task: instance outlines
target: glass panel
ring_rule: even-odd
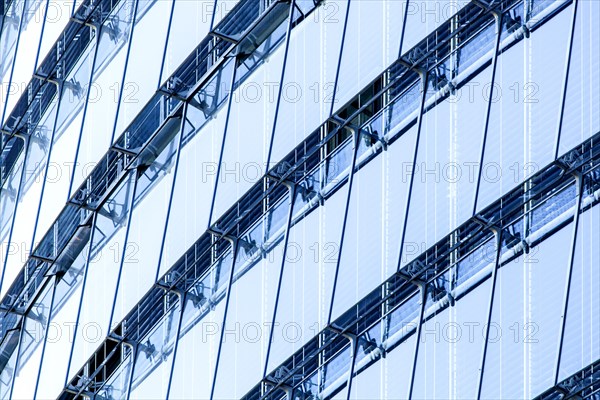
[[[15,328],[15,329],[8,331],[4,337],[2,342],[3,360],[5,363],[0,374],[0,399],[5,400],[9,399],[13,378],[13,374],[14,372],[18,354],[18,346],[21,334],[21,328]]]
[[[399,248],[406,209],[406,202],[416,138],[416,127],[413,127],[390,145],[388,149],[355,173],[349,207],[335,296],[333,304],[332,320],[334,320],[374,289],[398,269]]]
[[[331,105],[347,6],[348,1],[328,1],[316,8],[313,14],[292,30],[286,64],[274,138],[272,146],[271,163],[278,162],[311,133],[330,116]],[[311,68],[306,68],[307,59],[314,64]]]
[[[403,37],[401,54],[405,54],[419,42],[450,18],[469,2],[468,0],[444,1],[414,0],[408,0],[408,4],[406,8],[406,26]]]
[[[488,399],[507,398],[532,398],[553,385],[554,373],[560,330],[566,276],[568,268],[569,250],[571,245],[572,227],[569,225],[556,233],[529,252],[503,266],[498,272],[482,388],[482,398]]]
[[[154,398],[158,399],[166,397],[167,391],[172,365],[172,359],[175,341],[177,337],[177,331],[181,314],[181,305],[178,300],[176,305],[172,306],[163,318],[146,337],[141,340],[137,347],[136,361],[134,367],[132,384],[129,399],[147,399]],[[167,307],[167,303],[162,306]]]
[[[2,30],[0,36],[0,81],[4,87],[10,84],[10,76],[15,55],[22,15],[25,3],[25,0],[16,0],[11,2],[10,6],[6,11],[2,25]],[[15,87],[11,89],[19,92],[23,89]],[[3,103],[3,112],[5,108]],[[10,110],[5,113],[9,114]]]
[[[96,164],[106,152],[111,143],[118,100],[126,57],[135,4],[135,0],[123,0],[101,28],[100,40],[92,77],[93,82],[91,86],[85,119],[83,123],[80,143],[78,148],[71,193],[75,191],[92,171]],[[125,88],[124,95],[129,94],[132,89],[130,84]],[[122,133],[117,132],[117,136]]]
[[[465,288],[457,287],[451,293],[456,295],[463,291],[464,297],[457,300],[455,305],[448,307],[448,302],[445,309],[425,322],[422,328],[412,398],[417,399],[465,399],[477,397],[480,364],[483,348],[483,334],[487,323],[489,295],[491,287],[491,280],[489,279],[464,295]],[[444,300],[433,301],[426,311],[426,316],[436,311]],[[449,284],[444,290],[450,289]]]
[[[566,95],[563,121],[559,151],[559,156],[565,153],[578,144],[589,138],[600,130],[600,82],[600,25],[598,21],[600,17],[600,3],[595,1],[579,1],[574,34]]]
[[[17,101],[26,90],[28,84],[34,71],[36,58],[43,24],[39,22],[43,19],[45,7],[41,5],[47,3],[43,0],[25,0],[26,3],[20,30],[19,43],[15,59],[10,88],[7,92],[7,101],[5,105],[5,118],[9,115]]]
[[[477,207],[478,212],[553,160],[555,145],[555,134],[558,120],[560,101],[570,26],[572,12],[564,11],[532,33],[530,39],[521,41],[499,56],[493,94],[489,125]]]
[[[226,285],[219,285],[219,276],[223,282],[228,282],[232,259],[230,251],[223,259],[217,262],[216,266],[192,288],[186,299],[176,358],[174,364],[173,378],[169,395],[169,399],[206,399],[210,397],[219,345],[220,333],[222,327],[225,307],[225,295]]]
[[[38,65],[39,66],[47,55],[50,50],[69,21],[69,20],[73,6],[73,0],[51,0],[47,3],[47,7],[41,39],[39,52]]]
[[[194,1],[182,0],[173,0],[175,1],[168,41],[167,49],[164,62],[161,82],[165,81],[206,36],[210,29],[211,22],[215,4],[214,0],[198,0]]]
[[[57,284],[52,307],[52,315],[49,323],[39,380],[37,385],[36,398],[42,399],[57,398],[64,387],[67,373],[68,364],[73,338],[73,333],[82,294],[84,273],[89,252],[89,238],[90,228],[83,228],[82,235],[87,238],[78,243],[76,248],[69,248],[67,259],[60,262],[70,263],[70,257],[75,258],[71,265],[65,265],[69,268]]]
[[[158,271],[159,258],[165,230],[165,226],[175,171],[175,161],[179,143],[181,119],[174,119],[170,128],[166,128],[160,133],[160,137],[151,144],[152,150],[159,154],[154,161],[146,159],[144,164],[138,168],[133,210],[125,248],[115,306],[112,318],[113,322],[121,321],[125,316],[150,288],[154,284]],[[169,143],[164,143],[165,138],[172,138]]]
[[[355,96],[357,92],[373,80],[387,67],[398,58],[406,5],[406,1],[392,0],[350,1],[350,6],[342,56],[336,90],[336,108],[341,107]],[[344,15],[338,14],[337,18],[343,23]]]
[[[416,335],[412,335],[388,353],[366,369],[359,371],[359,374],[353,378],[350,396],[350,400],[364,400],[379,399],[394,400],[407,399],[411,377],[416,339]]]
[[[24,140],[15,137],[9,142],[5,144],[5,149],[8,147],[16,147],[21,149],[10,174],[3,183],[0,194],[0,237],[1,241],[0,250],[0,265],[4,268],[6,258],[9,252],[18,251],[15,247],[8,244],[9,242],[8,236],[10,232],[15,211],[15,207],[17,199],[17,195],[20,185],[26,151],[21,150],[25,147]]]
[[[38,223],[36,227],[35,242],[39,242],[64,206],[68,198],[73,168],[83,115],[82,110],[87,94],[95,50],[95,41],[92,41],[65,81],[62,92],[54,134],[52,148],[40,210]]]
[[[54,290],[54,280],[52,278],[39,295],[26,317],[20,343],[18,365],[15,372],[14,385],[11,398],[16,399],[32,399],[34,395],[35,385],[38,375],[42,353],[43,344],[47,331],[47,323],[49,318]]]
[[[471,217],[473,212],[485,121],[487,113],[487,104],[489,87],[491,78],[491,67],[488,67],[455,93],[426,113],[423,117],[408,219],[404,248],[412,254],[403,256],[402,265],[410,261]],[[430,85],[430,90],[435,91]]]
[[[178,170],[173,190],[173,199],[170,211],[162,258],[160,266],[160,273],[161,277],[181,256],[207,229],[222,144],[227,111],[227,107],[223,107],[204,123],[204,116],[202,112],[190,105],[187,112],[187,122],[186,133],[191,127],[192,132],[187,136],[183,138]]]
[[[157,90],[160,78],[160,72],[166,40],[169,18],[172,8],[172,0],[156,1],[140,1],[137,12],[129,57],[127,62],[126,73],[121,90],[120,104],[113,141],[121,134]],[[145,11],[146,6],[150,8]],[[152,46],[147,45],[152,42]]]
[[[597,206],[580,215],[575,248],[569,300],[566,318],[563,347],[561,353],[561,361],[559,377],[559,382],[600,358],[600,268],[597,268],[600,264],[600,210]]]
[[[265,361],[281,268],[283,253],[283,242],[280,242],[261,260],[236,281],[232,284],[222,343],[220,351],[219,367],[217,372],[214,399],[226,399],[239,398],[247,393],[262,377],[265,365]],[[244,250],[240,245],[238,252],[238,258]]]
[[[294,352],[299,349],[325,327],[328,321],[336,265],[339,252],[339,243],[347,194],[347,190],[341,189],[327,200],[323,206],[316,208],[290,229],[279,299],[273,330],[273,336],[267,370],[271,371],[278,366]],[[298,195],[294,207],[294,214],[305,211],[303,197]]]
[[[211,223],[217,221],[227,209],[267,172],[265,167],[269,149],[277,100],[277,90],[272,83],[280,81],[283,64],[285,49],[285,45],[280,45],[269,54],[269,61],[253,71],[244,82],[239,85],[232,94],[230,115],[228,120],[216,195],[214,201],[214,209]],[[238,67],[238,73],[242,73],[246,67],[243,63]],[[287,20],[280,25],[287,27]]]
[[[69,373],[69,381],[80,368],[109,332],[109,322],[111,315],[111,310],[115,295],[117,279],[125,248],[124,244],[129,212],[134,188],[135,172],[131,172],[124,180],[98,212],[94,228],[88,271],[76,328]]]
[[[33,235],[45,177],[56,113],[57,100],[54,100],[36,128],[31,133],[21,187],[15,218],[10,240],[13,247],[9,253],[4,268],[4,279],[2,283],[1,295],[3,296],[10,286],[31,252]]]

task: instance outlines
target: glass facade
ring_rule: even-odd
[[[597,399],[600,392],[600,111],[600,2],[593,0],[81,0],[2,0],[0,27],[1,130],[0,151],[0,399],[349,399]]]

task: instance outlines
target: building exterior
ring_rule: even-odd
[[[0,282],[0,399],[435,399],[600,398],[600,206],[600,1],[590,0],[2,0],[0,64],[2,106],[0,224],[2,272]]]

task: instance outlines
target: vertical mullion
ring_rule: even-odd
[[[559,376],[562,351],[564,342],[564,338],[569,301],[575,254],[577,242],[577,238],[580,216],[580,209],[582,201],[584,186],[583,188],[584,177],[580,174],[576,175],[577,195],[577,199],[575,209],[572,237],[571,243],[571,247],[569,255],[569,264],[564,294],[563,307],[561,317],[560,338],[558,344],[557,355],[555,364],[554,379],[554,385],[558,385]]]
[[[571,32],[570,30],[569,46],[567,50],[566,63],[565,68],[564,77],[559,109],[559,116],[557,124],[554,154],[555,159],[559,158],[560,142],[564,117],[564,113],[566,102],[566,98],[568,87],[568,81],[569,77],[575,31],[577,16],[578,0],[573,0],[573,10]]]

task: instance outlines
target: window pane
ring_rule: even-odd
[[[488,87],[491,79],[491,67],[488,67],[444,101],[428,111],[423,117],[409,212],[404,248],[403,265],[419,255],[472,216],[483,138],[484,125],[487,112],[487,96],[482,88]],[[435,70],[430,73],[430,85],[432,75]],[[429,90],[436,91],[431,86]]]
[[[232,259],[230,250],[203,279],[202,277],[199,282],[191,292],[187,294],[177,352],[175,361],[169,399],[209,399],[211,391],[224,315],[226,285],[219,285],[219,280],[228,284]]]
[[[4,277],[1,294],[4,295],[12,283],[28,257],[32,249],[32,243],[37,214],[40,203],[43,185],[45,178],[56,113],[56,99],[54,99],[49,108],[31,134],[21,186],[20,194],[10,240],[13,246],[4,265]]]
[[[398,57],[406,4],[404,0],[373,0],[351,2],[345,36],[336,92],[336,100],[335,109],[341,107],[355,96],[357,92],[369,83]],[[336,13],[335,18],[343,23],[345,15],[341,13]]]
[[[156,142],[161,142],[170,137],[170,141],[164,145],[164,149],[160,150],[161,143],[152,143],[153,151],[161,153],[146,167],[138,167],[138,175],[134,198],[134,205],[121,268],[121,273],[112,320],[116,322],[121,321],[133,307],[151,287],[155,282],[158,271],[159,258],[165,230],[165,226],[175,171],[175,160],[179,143],[181,119],[173,119],[172,126],[164,128]]]
[[[348,189],[340,189],[321,206],[313,210],[290,229],[289,238],[275,323],[268,365],[269,372],[276,368],[295,351],[299,349],[326,326],[330,309],[333,283],[339,250],[339,243]],[[303,202],[297,200],[294,211],[302,210]]]
[[[283,253],[282,241],[261,260],[232,284],[225,326],[225,332],[220,351],[219,368],[217,372],[214,399],[226,399],[239,398],[246,394],[262,377],[265,364],[269,336],[280,273]],[[240,247],[239,254],[244,250]]]
[[[65,81],[59,106],[48,170],[41,203],[39,219],[35,235],[35,241],[39,242],[64,206],[68,198],[77,145],[80,135],[81,125],[83,118],[83,105],[86,99],[95,51],[95,40],[86,50]]]
[[[80,186],[83,181],[91,172],[98,161],[106,152],[111,142],[113,132],[115,115],[117,109],[119,90],[123,76],[129,38],[133,17],[133,13],[135,4],[134,0],[123,0],[101,28],[98,49],[92,77],[93,81],[90,92],[78,150],[73,181],[71,188],[71,194]]]
[[[58,397],[64,387],[66,377],[70,351],[72,346],[74,324],[76,320],[82,292],[85,269],[89,252],[89,241],[90,227],[80,228],[78,239],[82,240],[80,253],[76,255],[77,248],[72,249],[72,257],[76,257],[64,276],[58,281],[52,307],[52,313],[49,325],[37,389],[36,398],[45,399]]]
[[[271,156],[272,164],[279,161],[329,117],[337,68],[348,1],[332,0],[316,8],[312,15],[292,30],[287,58]],[[310,68],[306,68],[307,59],[316,64]]]
[[[600,218],[600,210],[597,206],[580,216],[575,248],[569,300],[566,318],[563,347],[561,354],[561,361],[559,382],[600,358]]]
[[[47,322],[50,315],[50,312],[54,290],[54,281],[52,278],[41,292],[28,313],[25,319],[19,350],[19,358],[17,368],[15,372],[14,383],[12,394],[12,399],[33,399],[36,384],[42,353],[43,344],[47,331]]]
[[[349,207],[335,296],[333,304],[332,320],[337,318],[395,272],[398,266],[399,248],[406,209],[406,202],[416,138],[416,127],[413,127],[390,145],[387,151],[383,152],[355,173]]]
[[[161,82],[166,81],[169,77],[184,60],[206,36],[210,28],[214,6],[214,0],[197,0],[193,1],[185,0],[173,0],[175,1],[168,41],[167,49],[164,62]]]
[[[566,226],[526,254],[501,267],[498,272],[483,381],[482,398],[488,399],[507,398],[532,398],[552,386],[560,331],[560,325],[572,232],[572,227]]]
[[[382,358],[353,378],[350,399],[353,400],[364,400],[379,399],[394,400],[407,399],[411,377],[415,346],[416,339],[416,335],[412,335],[387,354],[385,358]]]
[[[139,1],[135,24],[125,78],[121,87],[122,93],[114,138],[115,140],[120,135],[148,101],[158,88],[169,19],[172,7],[172,0],[164,0],[152,2]],[[153,45],[148,46],[149,42]]]
[[[600,130],[600,69],[600,26],[598,22],[600,18],[600,3],[595,1],[579,1],[574,34],[565,103],[564,116],[560,141],[559,156],[563,154],[590,137]]]
[[[91,247],[91,251],[83,297],[80,308],[78,324],[76,329],[69,375],[69,382],[109,332],[109,322],[116,289],[117,278],[123,255],[125,236],[136,172],[132,172],[115,192],[106,202],[98,212],[95,223]]]
[[[424,323],[422,329],[412,399],[468,399],[477,397],[479,373],[484,340],[483,333],[487,322],[489,297],[492,281],[488,279],[463,297],[456,300],[456,304],[445,309]],[[437,304],[433,301],[426,311],[426,315],[432,312]],[[462,289],[458,287],[452,292],[456,295]]]
[[[19,44],[16,53],[12,75],[10,90],[7,90],[7,100],[4,105],[5,109],[5,120],[9,115],[20,96],[24,93],[34,71],[36,58],[43,24],[38,21],[43,19],[46,1],[40,0],[27,0],[25,3],[25,8],[19,34]],[[7,22],[10,25],[12,21],[8,18]]]
[[[227,107],[223,107],[204,123],[203,113],[190,105],[186,117],[190,126],[186,128],[186,135],[192,127],[192,132],[183,139],[177,175],[175,179],[172,204],[169,217],[167,230],[160,269],[160,275],[164,274],[175,262],[207,229],[217,172],[217,168],[222,145],[227,111]]]
[[[73,0],[50,0],[47,4],[47,9],[43,29],[43,34],[41,39],[38,62],[38,66],[41,64],[69,21],[73,7]]]
[[[253,72],[249,76],[232,94],[230,115],[228,120],[221,164],[212,219],[212,223],[218,220],[228,208],[266,173],[266,159],[268,155],[277,100],[277,91],[271,83],[279,82],[283,65],[285,46],[281,43],[269,56],[269,60]],[[244,69],[243,64],[237,70],[238,75]],[[288,24],[284,20],[283,27]]]
[[[572,13],[565,10],[531,34],[530,39],[521,41],[499,56],[492,97],[492,104],[477,207],[478,211],[484,208],[546,165],[554,159],[556,129],[559,115],[560,95],[562,89],[571,18]]]
[[[406,26],[403,37],[401,54],[405,54],[419,42],[443,23],[449,19],[469,2],[465,0],[450,1],[446,0],[439,1],[419,0],[408,0],[408,4],[406,8]]]

